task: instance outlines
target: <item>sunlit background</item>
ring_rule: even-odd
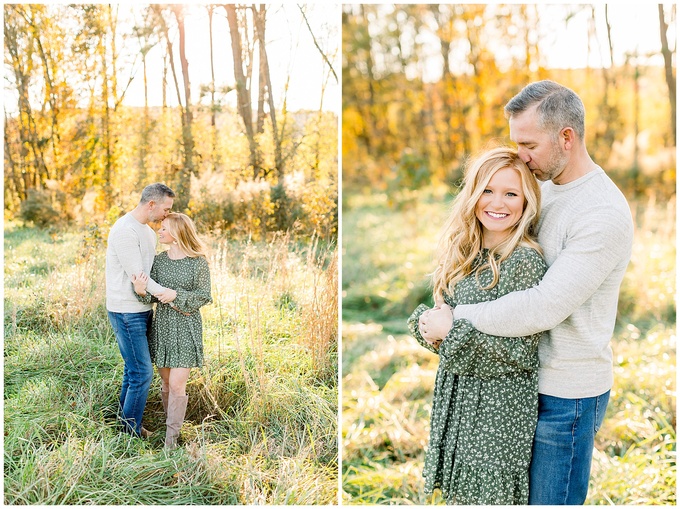
[[[340,100],[339,4],[4,4],[4,424],[4,502],[9,505],[331,505],[338,501],[338,116]],[[122,433],[115,418],[123,363],[105,308],[105,253],[110,226],[138,204],[143,187],[161,181],[176,191],[172,210],[189,214],[208,247],[213,303],[202,308],[205,361],[201,369],[193,369],[187,385],[189,400],[177,450],[163,451],[165,424],[158,377],[154,377],[144,416],[145,428],[155,432],[147,441]]]
[[[675,505],[676,367],[676,245],[676,145],[675,140],[676,6],[638,3],[634,5],[531,5],[527,4],[343,5],[343,72],[342,153],[343,157],[342,372],[342,470],[343,499],[346,504],[441,504],[440,496],[425,497],[422,470],[429,434],[429,419],[438,358],[407,335],[406,319],[420,302],[432,304],[428,276],[434,265],[432,250],[459,184],[466,158],[491,144],[510,143],[503,106],[529,82],[549,78],[575,89],[586,105],[586,145],[593,159],[612,177],[628,199],[635,222],[634,253],[621,289],[613,346],[615,381],[604,425],[598,433],[587,504]]]
[[[276,91],[277,107],[282,107],[283,97],[287,99],[287,106],[291,111],[322,108],[339,114],[340,102],[340,83],[332,79],[327,83],[322,105],[321,86],[326,79],[325,65],[314,41],[323,48],[337,47],[336,41],[339,36],[338,21],[340,15],[339,4],[311,4],[295,4],[273,5],[268,12],[267,45],[272,78],[272,87]],[[209,21],[205,5],[186,5],[187,52],[195,97],[199,97],[201,86],[211,82],[210,62]],[[216,64],[214,68],[216,84],[234,85],[233,64],[229,30],[226,18],[221,9],[216,9],[213,18],[214,56]],[[162,49],[156,46],[148,52],[149,65],[148,72],[150,89],[159,91],[162,77]],[[126,104],[140,106],[144,104],[143,82],[138,73],[130,86]],[[133,12],[126,16],[127,24],[140,18],[139,7],[131,7]],[[149,97],[150,105],[161,106],[161,96],[156,92]],[[335,69],[339,73],[339,51],[332,55]],[[227,104],[235,106],[236,100],[233,93],[225,99]],[[171,98],[168,104],[177,105],[176,96]],[[257,87],[257,74],[253,83]]]
[[[315,44],[327,53],[337,73],[339,69],[339,53],[338,48],[340,4],[311,4],[272,5],[268,10],[267,41],[273,87],[278,108],[282,107],[284,98],[289,109],[293,111],[304,109],[315,110],[320,108],[339,113],[340,103],[340,82],[328,79],[323,58]],[[151,40],[133,36],[144,26],[145,4],[122,3],[113,5],[116,27],[115,47],[118,54],[120,72],[118,78],[123,83],[126,91],[122,103],[129,106],[144,106],[144,81],[141,50]],[[192,97],[206,101],[206,94],[200,91],[212,82],[210,59],[210,21],[206,5],[186,4],[183,9],[186,34],[186,52],[191,79]],[[217,89],[233,88],[235,83],[230,35],[225,11],[217,6],[212,17],[214,72]],[[148,106],[162,106],[163,59],[166,47],[162,41],[152,41],[147,54]],[[14,87],[5,84],[5,108],[10,114],[17,110]],[[174,46],[174,58],[179,68],[179,38],[176,26],[169,25],[169,34]],[[176,106],[178,102],[171,76],[165,76],[168,81],[167,106]],[[224,94],[224,104],[234,107],[236,103],[235,92]],[[85,77],[75,68],[71,79],[74,84]],[[325,89],[322,103],[322,86],[325,82]],[[63,44],[65,50],[70,41],[66,40]],[[253,83],[257,87],[257,74]],[[5,74],[11,74],[6,67]]]

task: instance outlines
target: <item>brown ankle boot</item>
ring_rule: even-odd
[[[166,429],[165,448],[171,449],[176,447],[180,429],[184,420],[188,400],[188,396],[176,396],[170,392],[168,400],[168,407],[166,423]]]

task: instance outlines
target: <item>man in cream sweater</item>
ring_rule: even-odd
[[[549,336],[539,344],[539,414],[530,467],[530,505],[583,504],[586,499],[595,435],[602,423],[613,381],[611,340],[616,318],[619,289],[632,253],[633,227],[630,209],[624,196],[602,169],[592,161],[585,147],[584,105],[574,91],[548,80],[529,84],[505,106],[505,112],[509,120],[511,140],[517,144],[519,155],[542,183],[542,207],[538,239],[549,268],[540,284],[528,290],[509,294],[494,301],[451,308],[445,305],[423,317],[419,327],[428,331],[427,340],[443,338],[451,327],[452,320],[467,319],[480,331],[491,335],[520,337],[549,329]]]
[[[152,317],[152,306],[139,302],[133,289],[132,278],[142,273],[150,274],[156,250],[157,239],[154,231],[147,223],[162,220],[167,216],[173,205],[174,192],[162,183],[155,183],[144,188],[139,204],[133,210],[117,220],[109,232],[106,256],[106,303],[109,319],[114,331],[124,363],[124,370],[118,410],[119,416],[127,432],[144,437],[150,433],[142,427],[142,418],[153,374],[146,333]],[[161,302],[171,302],[176,296],[176,291],[161,286],[149,279],[147,290],[158,297]]]

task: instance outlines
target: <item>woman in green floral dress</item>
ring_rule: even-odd
[[[201,307],[212,302],[210,273],[204,245],[198,237],[194,224],[187,215],[172,212],[162,222],[158,233],[160,243],[168,245],[169,249],[155,256],[150,277],[164,287],[173,289],[178,293],[172,302],[162,303],[145,291],[148,277],[141,275],[134,280],[135,289],[140,299],[146,302],[157,302],[148,339],[151,358],[156,365],[161,378],[161,394],[166,417],[166,430],[165,447],[175,448],[187,406],[186,384],[192,367],[201,367],[203,363],[203,348]]]
[[[430,438],[423,471],[426,494],[439,488],[449,504],[528,504],[528,475],[533,437],[537,421],[538,391],[537,380],[538,360],[537,347],[542,334],[518,338],[488,336],[476,331],[467,320],[451,320],[451,307],[495,299],[507,293],[528,288],[537,284],[547,269],[534,236],[540,209],[540,189],[535,179],[513,148],[499,147],[485,153],[467,168],[463,188],[456,199],[437,248],[439,262],[433,276],[435,308],[419,305],[409,319],[410,332],[422,345],[440,356],[440,363],[436,377],[431,418]],[[443,314],[449,316],[450,329],[439,325],[447,320],[435,320]]]

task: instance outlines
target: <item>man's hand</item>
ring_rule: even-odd
[[[174,301],[177,296],[177,292],[174,290],[169,288],[167,289],[161,293],[155,295],[156,298],[162,303],[166,304],[171,302]]]
[[[453,308],[446,304],[442,304],[434,308],[423,313],[419,320],[419,329],[421,334],[425,340],[436,348],[446,336],[450,330],[453,324]]]
[[[132,280],[134,287],[136,293],[141,296],[146,296],[146,289],[148,281],[148,276],[142,272],[138,275],[132,275]]]

